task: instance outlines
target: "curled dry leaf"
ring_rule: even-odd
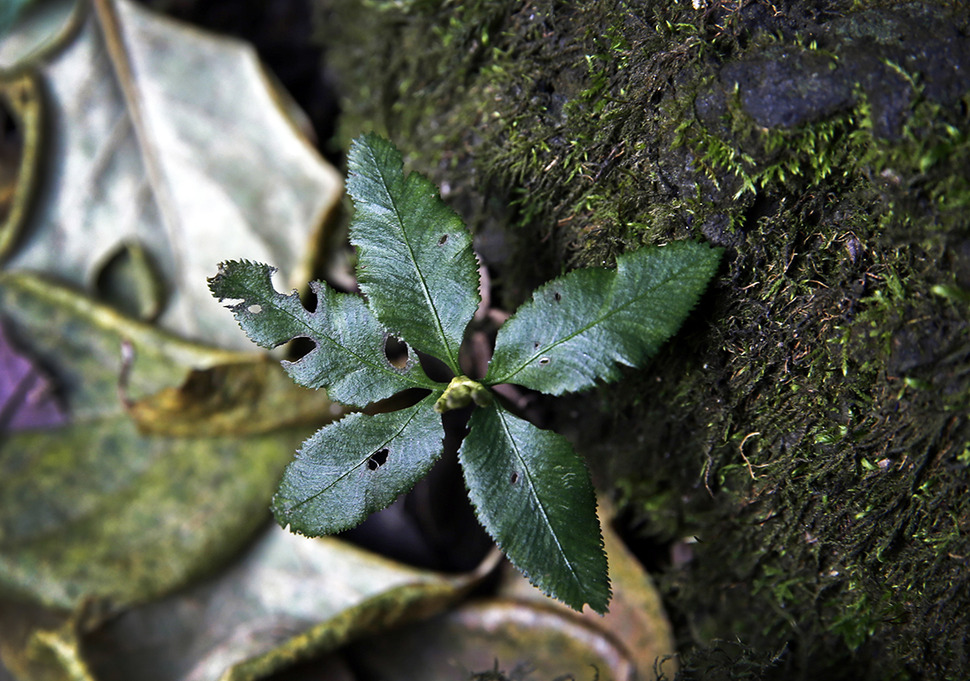
[[[351,648],[350,659],[356,668],[362,669],[366,678],[379,678],[388,681],[417,681],[430,678],[439,679],[573,679],[577,681],[633,681],[638,678],[624,647],[608,632],[551,603],[528,600],[492,599],[466,604],[433,619],[392,633],[366,639]],[[381,655],[372,654],[379,647]]]
[[[368,637],[350,647],[348,655],[354,667],[363,671],[368,678],[380,678],[389,681],[407,681],[430,678],[466,678],[497,681],[501,679],[557,679],[630,681],[656,678],[658,669],[669,679],[677,672],[673,636],[657,590],[644,568],[605,521],[603,525],[613,596],[608,614],[602,616],[588,610],[580,615],[560,602],[539,593],[508,564],[503,565],[497,597],[469,602],[431,619],[402,629]],[[600,516],[609,516],[609,503],[602,504]]]
[[[612,505],[601,497],[599,510],[605,546],[609,561],[610,579],[613,590],[613,597],[609,612],[602,616],[587,611],[580,615],[567,610],[560,604],[539,594],[512,570],[506,570],[500,593],[508,597],[548,603],[549,607],[562,609],[566,615],[582,619],[589,625],[598,629],[617,641],[635,677],[641,679],[655,679],[658,664],[662,664],[662,671],[668,677],[673,677],[677,670],[673,632],[664,610],[660,595],[651,577],[613,529],[608,519],[612,514]],[[525,648],[524,656],[530,652]]]
[[[87,640],[89,659],[100,681],[125,681],[136,678],[142,681],[256,681],[308,657],[317,657],[355,638],[438,612],[468,592],[494,564],[496,555],[470,574],[446,575],[401,565],[333,538],[307,539],[273,526],[235,565],[218,577],[160,601],[126,613]]]

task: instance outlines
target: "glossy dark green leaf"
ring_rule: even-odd
[[[476,409],[469,422],[470,431],[460,449],[460,458],[470,497],[482,524],[515,566],[538,588],[578,610],[587,602],[596,612],[605,613],[610,597],[607,561],[595,512],[595,495],[584,463],[564,437],[554,432],[540,429],[493,404],[489,407]]]
[[[294,461],[287,467],[273,502],[273,510],[281,525],[289,524],[292,530],[312,537],[339,532],[356,526],[370,514],[384,508],[426,475],[441,453],[444,434],[441,419],[432,406],[441,393],[433,393],[412,407],[393,412],[375,415],[353,414],[323,428],[305,442]]]
[[[590,388],[598,380],[611,381],[620,377],[618,364],[640,367],[680,326],[706,287],[719,262],[720,250],[692,242],[676,242],[660,248],[646,248],[618,257],[616,270],[594,268],[576,270],[541,287],[533,295],[498,332],[495,351],[484,382],[488,384],[514,383],[552,395]]]
[[[322,282],[311,283],[311,289],[318,299],[314,312],[307,311],[296,292],[285,295],[278,293],[271,282],[273,267],[244,261],[231,261],[220,264],[219,274],[210,279],[210,289],[215,296],[234,301],[228,305],[242,328],[253,341],[265,348],[272,348],[298,337],[307,338],[315,342],[315,349],[295,362],[283,362],[285,368],[297,383],[312,388],[326,388],[331,398],[342,403],[361,407],[411,387],[434,387],[412,355],[403,369],[395,368],[384,354],[385,333],[360,296],[338,293]]]
[[[418,173],[404,174],[401,154],[391,143],[375,135],[365,135],[354,142],[348,158],[349,176],[346,188],[355,201],[356,215],[350,229],[351,242],[358,248],[358,282],[376,316],[393,333],[415,348],[441,359],[457,374],[461,373],[458,364],[458,351],[465,329],[480,302],[478,267],[471,249],[471,237],[460,218],[441,201],[436,186]]]
[[[211,283],[216,296],[235,299],[230,308],[252,339],[268,348],[302,335],[315,341],[316,350],[288,368],[303,385],[327,387],[335,400],[361,405],[410,386],[432,389],[432,394],[407,410],[373,416],[355,414],[322,429],[307,442],[287,471],[273,504],[278,520],[300,533],[318,535],[346,530],[389,504],[425,474],[441,453],[442,428],[436,413],[476,404],[460,454],[469,493],[482,523],[512,561],[538,588],[578,610],[586,604],[604,613],[611,595],[592,485],[583,462],[561,435],[541,430],[492,403],[487,386],[513,382],[551,394],[580,390],[619,377],[619,365],[639,366],[677,331],[715,272],[721,252],[699,244],[683,242],[620,256],[616,270],[592,269],[575,271],[542,287],[500,331],[488,373],[480,383],[461,375],[457,352],[479,301],[477,268],[468,232],[425,177],[404,174],[402,155],[389,141],[367,134],[352,144],[347,186],[357,208],[350,239],[358,249],[358,280],[367,300],[313,286],[319,300],[316,312],[306,312],[296,295],[282,296],[272,289],[269,266],[227,262]],[[457,375],[448,386],[430,381],[412,359],[399,371],[386,360],[383,348],[385,330],[449,366]]]

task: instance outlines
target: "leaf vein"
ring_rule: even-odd
[[[527,466],[514,437],[505,419],[505,415],[502,410],[498,410],[498,414],[507,439],[515,456],[521,465],[523,472],[523,477],[528,481],[528,485],[537,504],[540,514],[554,541],[560,555],[573,578],[576,582],[581,584],[580,577],[574,568],[573,563],[568,557],[554,529],[548,513],[536,490],[531,469]]]
[[[273,300],[266,303],[274,306],[279,312],[289,317],[307,332],[306,337],[313,341],[326,340],[336,348],[345,352],[356,359],[363,365],[379,370],[384,373],[411,382],[414,386],[431,387],[431,384],[426,384],[383,364],[372,361],[368,356],[362,355],[355,351],[348,345],[342,343],[327,333],[319,331],[308,322],[305,317],[295,315],[287,309],[277,304]],[[298,364],[300,360],[296,360],[293,364]]]
[[[357,471],[362,467],[366,465],[373,453],[389,445],[400,436],[417,415],[419,410],[415,408],[405,423],[394,433],[382,442],[376,446],[371,448],[359,462],[350,467],[347,471],[336,478],[317,492],[307,497],[292,505],[287,507],[287,513],[297,509],[323,495],[353,473]]]
[[[537,349],[532,356],[525,360],[513,371],[502,377],[494,379],[493,384],[506,383],[510,382],[513,377],[522,371],[537,358],[580,335],[650,295],[658,288],[668,283],[679,275],[685,269],[690,267],[686,265],[673,272],[666,278],[656,283],[618,307],[610,307],[607,313],[595,319],[575,332],[554,342]],[[618,272],[615,276],[608,301],[615,297],[615,290],[619,277]]]
[[[444,348],[453,367],[458,366],[438,310],[423,272],[419,266],[403,216],[391,191],[385,176],[385,168],[375,160],[383,191],[402,235],[402,242],[407,249],[410,262],[416,275],[426,302],[432,312],[438,333],[444,344]],[[402,182],[407,186],[407,178],[402,177]]]

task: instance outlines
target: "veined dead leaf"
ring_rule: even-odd
[[[32,211],[0,240],[7,268],[46,272],[87,292],[95,291],[106,267],[131,247],[144,256],[139,262],[157,278],[132,276],[144,289],[137,307],[158,314],[158,323],[169,332],[229,348],[248,348],[247,340],[207,291],[204,280],[225,258],[246,258],[275,263],[287,277],[281,288],[292,288],[307,280],[319,229],[339,201],[343,185],[336,171],[322,160],[286,115],[287,102],[277,95],[251,47],[237,40],[218,37],[152,13],[130,0],[92,0],[88,11],[77,12],[77,29],[69,34],[63,47],[33,62],[46,97],[47,127],[33,153],[41,153],[39,178],[27,188],[35,192]]]
[[[269,516],[268,505],[278,477],[296,446],[316,427],[333,416],[324,393],[290,388],[282,369],[257,356],[201,346],[130,319],[65,287],[25,274],[0,272],[0,313],[13,337],[30,340],[31,355],[50,372],[69,421],[60,428],[16,431],[3,437],[0,469],[0,594],[31,600],[49,608],[71,610],[88,601],[102,602],[109,611],[155,598],[214,569],[234,553]],[[148,401],[184,386],[188,376],[232,366],[221,378],[227,385],[207,400],[208,387],[200,397],[204,413],[181,429],[176,415],[154,414],[147,432],[130,415],[126,402]],[[274,430],[272,420],[280,402],[307,402],[302,427],[286,416]],[[209,433],[201,421],[207,416],[222,426]]]

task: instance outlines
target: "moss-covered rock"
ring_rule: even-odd
[[[965,678],[970,675],[967,612],[970,607],[970,426],[970,36],[970,10],[955,3],[812,1],[683,2],[603,0],[589,3],[407,0],[363,3],[320,0],[330,63],[343,85],[344,139],[378,128],[408,152],[410,163],[443,184],[443,193],[469,221],[509,308],[518,304],[536,283],[569,268],[606,263],[623,250],[679,238],[702,238],[728,248],[721,276],[681,334],[650,367],[599,393],[598,406],[576,401],[584,425],[577,437],[603,485],[616,491],[639,538],[673,548],[674,560],[658,560],[669,610],[680,631],[686,678]]]

